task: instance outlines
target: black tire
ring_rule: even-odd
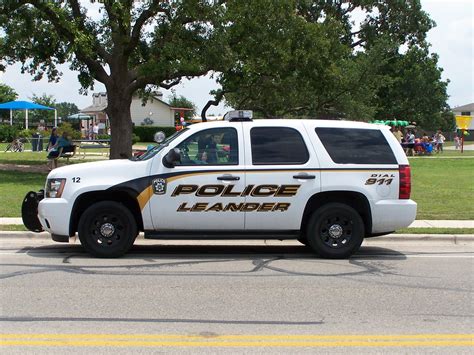
[[[102,201],[94,204],[83,213],[79,221],[78,233],[80,241],[84,249],[95,257],[108,258],[112,258],[121,256],[129,250],[135,241],[137,234],[137,225],[134,217],[127,207],[117,202],[111,201]]]
[[[362,219],[358,212],[348,205],[341,203],[328,203],[315,211],[311,216],[307,227],[306,236],[311,247],[318,255],[324,258],[339,259],[349,257],[359,249],[364,237],[364,224]]]

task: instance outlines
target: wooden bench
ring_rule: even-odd
[[[72,150],[69,150],[63,153],[64,147],[59,148],[59,154],[57,158],[55,159],[61,158],[65,158],[67,159],[67,163],[69,163],[69,159],[71,158],[75,155],[76,151],[76,145],[72,145]]]
[[[58,166],[58,159],[60,158],[64,158],[67,160],[67,164],[69,164],[69,159],[73,157],[75,155],[76,151],[76,145],[72,145],[72,150],[68,147],[60,147],[58,150],[58,156],[57,156],[53,158],[48,157],[48,165],[50,169],[57,168]],[[67,151],[64,152],[64,148],[68,148]]]

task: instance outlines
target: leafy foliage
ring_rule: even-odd
[[[54,81],[58,80],[61,74],[57,68],[57,64],[70,63],[70,68],[79,72],[78,77],[83,93],[93,88],[94,79],[105,85],[108,97],[107,113],[110,119],[112,131],[111,158],[131,156],[131,141],[132,127],[130,115],[130,105],[133,94],[138,90],[148,93],[155,91],[157,86],[169,88],[178,83],[181,78],[203,75],[215,67],[221,57],[221,44],[215,34],[225,8],[219,1],[112,1],[106,0],[96,4],[100,9],[98,18],[89,16],[79,0],[57,1],[29,0],[3,0],[0,4],[0,65],[5,66],[17,62],[22,62],[22,72],[30,73],[36,81],[45,76]]]
[[[55,105],[55,106],[57,110],[57,115],[63,119],[66,118],[71,115],[79,113],[79,109],[76,105],[76,104],[68,102],[60,102]]]
[[[174,94],[170,97],[169,101],[169,105],[173,107],[180,108],[188,108],[192,110],[190,111],[185,111],[184,114],[184,118],[187,119],[191,119],[196,113],[197,108],[195,104],[194,103],[183,96],[177,96],[175,92],[172,93]],[[179,120],[180,116],[179,117],[179,112],[175,112],[175,119]]]
[[[6,84],[0,83],[0,103],[2,103],[16,100],[18,96],[15,90]],[[3,119],[4,120],[9,122],[10,116],[10,114],[8,110],[0,110],[0,123]]]
[[[0,125],[0,142],[11,142],[17,137],[18,131],[17,127],[8,125],[1,124],[3,125]]]
[[[231,65],[217,77],[223,89],[214,93],[217,103],[223,96],[231,107],[252,109],[264,117],[282,116],[293,117],[341,118],[364,120],[391,117],[403,118],[408,115],[421,122],[436,121],[435,117],[446,107],[446,82],[441,81],[441,70],[437,66],[437,56],[429,54],[426,33],[435,24],[421,8],[418,0],[400,1],[355,0],[350,2],[297,0],[283,2],[263,0],[259,1],[237,1],[230,3],[227,15],[231,25],[225,28]],[[424,91],[431,95],[418,95]]]
[[[16,100],[18,96],[15,90],[11,87],[5,84],[1,83],[0,84],[0,103],[2,103]]]
[[[42,120],[49,123],[54,122],[54,110],[32,110],[29,114],[29,121],[32,123],[38,123]],[[40,96],[34,94],[30,99],[34,102],[38,104],[53,108],[57,107],[56,106],[56,101],[52,95],[48,95],[44,93]]]

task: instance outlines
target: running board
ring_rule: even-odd
[[[197,230],[190,231],[184,230],[179,231],[144,231],[144,239],[158,239],[181,240],[227,240],[238,239],[242,240],[249,239],[275,239],[279,240],[290,239],[296,239],[300,237],[300,230],[292,231],[294,230],[284,231],[248,231],[204,230],[201,231]]]

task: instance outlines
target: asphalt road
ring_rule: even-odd
[[[321,352],[346,353],[472,353],[474,345],[474,244],[465,242],[387,241],[374,239],[365,243],[358,254],[349,260],[324,260],[316,258],[309,250],[295,242],[175,242],[141,241],[126,257],[112,260],[94,259],[85,254],[79,245],[56,244],[46,239],[35,240],[18,237],[0,239],[0,351],[5,354],[46,353],[110,353],[119,354],[142,353],[309,353]]]

